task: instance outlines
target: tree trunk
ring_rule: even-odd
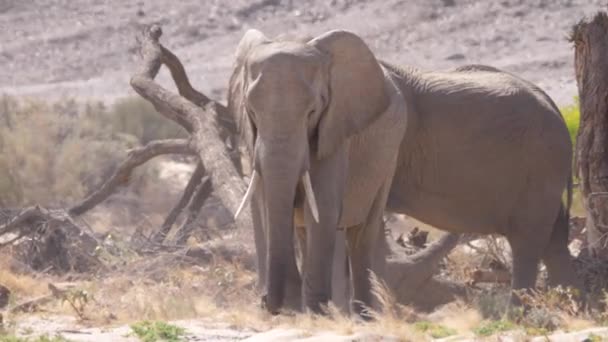
[[[580,179],[581,189],[587,214],[587,236],[590,252],[597,257],[608,256],[608,190],[608,15],[604,12],[599,12],[593,19],[582,21],[573,28],[571,38],[575,48],[575,70],[580,102],[580,126],[576,142],[575,169]]]

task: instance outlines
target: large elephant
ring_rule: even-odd
[[[382,67],[366,44],[355,34],[345,31],[331,31],[307,42],[270,40],[257,30],[249,30],[237,47],[235,70],[230,80],[228,106],[235,116],[247,146],[253,171],[242,206],[251,200],[254,224],[261,233],[257,234],[256,245],[266,260],[259,260],[266,286],[265,305],[269,312],[276,313],[286,304],[286,298],[298,301],[301,292],[306,309],[319,313],[331,298],[332,263],[337,227],[345,227],[353,289],[354,311],[359,313],[371,305],[372,296],[369,270],[381,267],[374,265],[377,238],[381,233],[382,219],[397,159],[397,153],[406,129],[405,98],[388,69]],[[303,247],[302,278],[297,268],[294,247],[294,217],[297,225],[306,227],[300,243]]]
[[[408,127],[399,152],[399,159],[387,204],[387,210],[405,214],[444,230],[459,233],[498,234],[505,236],[511,246],[513,263],[512,289],[527,289],[535,286],[540,260],[544,262],[548,272],[550,286],[563,285],[582,289],[582,284],[576,275],[568,248],[569,213],[572,196],[572,145],[568,131],[560,112],[548,95],[535,85],[514,75],[489,66],[471,65],[441,72],[429,72],[400,68],[384,63],[399,84],[408,104]],[[561,201],[565,190],[567,194],[565,204]],[[518,303],[518,297],[512,294],[512,302]]]
[[[551,285],[582,286],[575,275],[567,246],[569,209],[571,200],[571,170],[572,146],[566,126],[555,104],[542,90],[521,78],[488,66],[473,65],[442,72],[428,72],[397,67],[375,59],[363,42],[352,33],[332,31],[307,43],[271,42],[259,33],[248,33],[240,44],[229,100],[233,108],[244,108],[248,99],[244,94],[248,84],[263,83],[264,67],[273,71],[264,92],[266,107],[253,105],[255,113],[241,110],[242,127],[250,127],[246,133],[256,172],[269,177],[272,167],[278,170],[298,169],[291,183],[309,166],[313,179],[313,191],[295,191],[274,183],[262,186],[265,195],[257,191],[253,201],[260,280],[267,287],[272,310],[277,308],[285,296],[298,307],[300,280],[291,242],[294,212],[303,207],[303,193],[317,195],[321,225],[312,219],[310,210],[315,204],[306,206],[305,215],[307,240],[303,276],[305,298],[320,287],[327,294],[330,274],[328,269],[335,242],[333,228],[345,228],[355,301],[370,304],[368,268],[388,280],[400,274],[385,260],[390,251],[381,243],[385,236],[377,233],[386,198],[386,210],[405,214],[447,231],[505,235],[513,252],[513,290],[534,287],[539,261],[546,263]],[[294,126],[296,113],[309,113],[306,126],[309,133],[290,134],[277,144],[292,149],[288,165],[264,161],[259,151],[270,147],[259,143],[266,132],[258,111],[264,111],[285,129]],[[298,149],[287,143],[297,137],[307,142]],[[319,68],[319,52],[329,60],[327,69]],[[327,70],[312,79],[301,76],[296,81],[293,74],[306,75],[315,74],[315,70]],[[262,68],[257,61],[261,55],[272,62]],[[394,137],[402,132],[403,124],[406,128],[395,151]],[[336,107],[343,112],[343,116],[331,116]],[[302,103],[316,103],[312,112]],[[354,50],[341,39],[355,44],[360,49]],[[567,190],[567,202],[562,204],[562,193]],[[295,87],[303,78],[308,86]],[[272,153],[278,155],[289,153],[283,149]],[[274,249],[282,242],[282,254]],[[322,279],[324,287],[310,279]],[[277,210],[283,214],[278,225]],[[389,112],[390,120],[377,120],[384,117]],[[395,169],[391,152],[397,160]],[[392,281],[396,287],[404,282]],[[333,275],[339,279],[345,272]],[[315,168],[332,171],[318,172]]]

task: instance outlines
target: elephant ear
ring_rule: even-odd
[[[330,55],[331,60],[329,70],[329,85],[330,99],[327,108],[318,125],[318,139],[317,153],[319,159],[331,154],[351,136],[359,132],[385,111],[389,105],[390,97],[386,87],[383,71],[372,52],[362,39],[352,32],[341,30],[334,30],[326,33],[310,41],[309,44]]]
[[[256,46],[270,42],[259,30],[250,29],[245,34],[237,46],[234,69],[229,81],[228,98],[228,110],[233,115],[242,139],[245,143],[250,153],[253,153],[253,146],[256,136],[255,128],[245,109],[245,98],[247,83],[247,78],[246,61],[250,51]]]

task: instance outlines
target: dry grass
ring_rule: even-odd
[[[64,206],[80,199],[109,176],[118,162],[126,156],[126,150],[156,138],[178,137],[183,134],[176,124],[160,117],[146,101],[138,98],[125,98],[109,108],[98,102],[80,103],[70,99],[49,103],[31,99],[2,96],[0,100],[0,194],[0,207],[24,206],[36,203],[46,206]],[[158,171],[146,167],[137,170],[130,181],[130,192],[136,193],[145,188],[150,188],[149,183],[154,184]]]
[[[607,315],[587,316],[563,309],[568,303],[554,293],[538,293],[528,299],[534,303],[535,311],[514,323],[501,320],[508,293],[504,288],[496,286],[478,292],[470,303],[458,302],[447,305],[428,315],[419,313],[399,303],[389,289],[377,278],[373,276],[374,292],[381,309],[371,312],[374,322],[364,322],[342,313],[331,305],[327,316],[314,316],[302,314],[271,316],[259,309],[259,295],[254,289],[256,275],[239,264],[220,259],[209,263],[195,263],[168,253],[140,254],[128,245],[133,241],[133,230],[146,233],[161,222],[168,206],[168,188],[159,180],[159,167],[149,167],[140,169],[118,203],[109,210],[98,210],[87,216],[90,226],[104,241],[98,256],[110,267],[107,271],[75,280],[69,274],[62,278],[17,272],[12,268],[10,255],[0,255],[0,283],[12,290],[12,303],[50,293],[46,283],[67,280],[75,281],[79,293],[86,293],[91,299],[83,304],[82,319],[88,325],[110,325],[132,323],[144,320],[161,321],[195,318],[227,323],[236,328],[246,328],[261,331],[277,328],[296,328],[311,332],[331,331],[346,335],[364,333],[394,336],[402,340],[418,341],[455,334],[469,335],[481,330],[490,334],[507,329],[525,330],[532,334],[541,334],[557,328],[569,330],[581,329],[606,320]],[[152,107],[140,99],[126,99],[109,108],[97,103],[80,104],[67,100],[53,104],[3,97],[0,101],[0,191],[0,206],[18,206],[34,203],[58,206],[79,199],[107,177],[126,149],[153,139],[180,136],[183,132],[171,123],[153,113]],[[504,248],[494,239],[487,239],[483,250],[473,254],[460,247],[450,254],[443,272],[454,281],[465,282],[472,267],[477,267],[491,259],[497,259],[508,265],[509,261],[504,259]],[[57,299],[41,308],[51,314],[77,314],[67,301]],[[432,240],[443,232],[409,218],[407,223],[429,231]]]
[[[11,302],[15,303],[23,300],[27,298],[31,298],[45,294],[48,292],[47,284],[43,281],[45,276],[41,276],[32,274],[21,274],[11,270],[14,261],[11,255],[4,252],[0,254],[0,283],[8,288],[11,292]]]
[[[517,330],[528,335],[542,335],[558,328],[564,330],[577,330],[596,325],[600,317],[587,317],[569,309],[572,303],[563,292],[538,292],[528,298],[535,310],[533,314],[522,317],[516,321],[501,321],[501,316],[490,317],[478,303],[457,302],[446,305],[430,314],[420,314],[408,307],[397,303],[394,296],[382,282],[374,277],[374,292],[381,306],[380,310],[370,312],[376,319],[371,322],[363,322],[353,317],[342,314],[337,308],[329,306],[329,316],[315,316],[303,314],[286,314],[272,317],[259,308],[259,298],[254,288],[256,275],[238,264],[221,261],[206,265],[183,264],[168,257],[146,260],[142,258],[132,260],[119,271],[85,281],[77,282],[79,288],[90,294],[92,299],[86,306],[84,312],[85,324],[97,326],[135,323],[143,320],[164,321],[184,319],[200,319],[212,323],[226,323],[236,329],[263,331],[277,328],[288,329],[299,329],[312,334],[330,331],[341,335],[366,334],[393,336],[406,341],[419,341],[454,335],[497,334],[509,330]],[[1,266],[8,271],[0,273],[0,283],[6,284],[20,299],[47,293],[46,282],[58,280],[46,277],[38,278],[15,274],[7,267]],[[76,316],[73,310],[67,303],[57,300],[43,307],[50,314],[70,314]],[[496,294],[489,294],[485,304],[497,312],[504,308]]]

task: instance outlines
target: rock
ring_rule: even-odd
[[[451,55],[450,54],[447,58],[446,56],[446,60],[460,60],[465,59],[465,55],[461,53],[456,53]]]

